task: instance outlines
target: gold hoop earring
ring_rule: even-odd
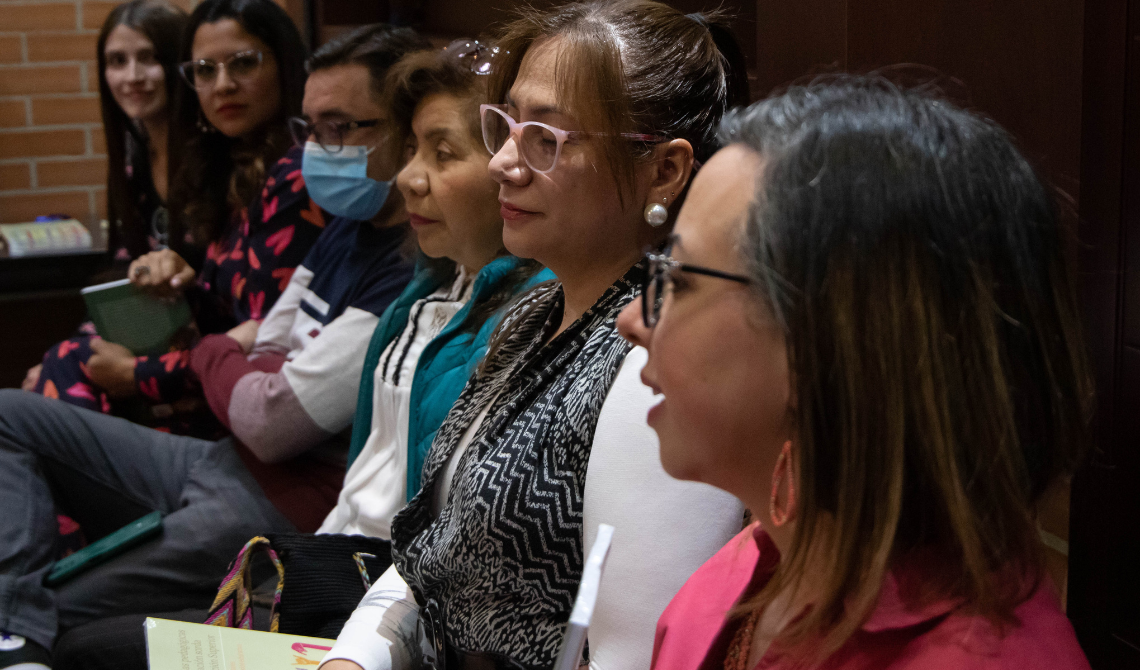
[[[772,486],[770,497],[770,517],[774,527],[780,527],[786,524],[795,508],[795,494],[794,477],[791,472],[791,440],[785,442],[774,468]],[[788,481],[788,494],[787,505],[781,509],[779,503],[779,490],[786,474]]]

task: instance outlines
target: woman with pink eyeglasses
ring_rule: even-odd
[[[506,29],[491,73],[490,104],[481,109],[482,129],[505,223],[502,240],[510,253],[546,264],[558,279],[529,292],[506,316],[482,364],[437,433],[422,472],[422,489],[394,519],[392,533],[393,568],[375,583],[327,657],[325,670],[417,667],[425,656],[409,641],[422,634],[441,654],[434,666],[549,668],[554,664],[582,573],[585,552],[601,522],[617,528],[589,635],[589,664],[596,669],[649,667],[655,620],[687,576],[741,527],[742,508],[736,499],[706,486],[671,481],[659,464],[657,441],[642,419],[653,395],[638,379],[645,353],[621,340],[615,318],[639,293],[645,271],[640,254],[664,240],[697,163],[715,151],[715,125],[725,110],[747,98],[741,54],[724,26],[647,0],[569,4],[547,12],[528,11]]]

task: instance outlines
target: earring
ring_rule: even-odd
[[[664,204],[654,203],[647,206],[644,211],[644,220],[651,226],[658,227],[665,223],[668,217],[668,210]],[[663,202],[667,202],[667,199],[663,198]]]
[[[198,118],[196,124],[199,131],[204,134],[209,134],[217,131],[205,118],[201,108],[198,109]]]
[[[770,516],[774,527],[781,527],[787,522],[795,507],[795,499],[794,478],[791,473],[791,440],[785,443],[776,463],[773,473],[773,479],[770,500]],[[782,510],[779,505],[779,490],[786,475],[788,479],[788,493],[786,505]]]

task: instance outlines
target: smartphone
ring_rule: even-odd
[[[56,562],[52,570],[44,580],[46,586],[55,586],[61,584],[93,567],[106,561],[161,533],[163,526],[163,513],[156,511],[146,515],[74,553]]]

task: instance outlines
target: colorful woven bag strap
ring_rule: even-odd
[[[229,572],[220,584],[218,592],[204,623],[208,625],[252,629],[252,609],[250,605],[250,573],[252,557],[256,549],[262,548],[267,552],[277,571],[278,577],[271,612],[270,632],[279,632],[279,608],[284,582],[284,568],[269,540],[261,535],[251,539],[241,550],[233,562]]]

